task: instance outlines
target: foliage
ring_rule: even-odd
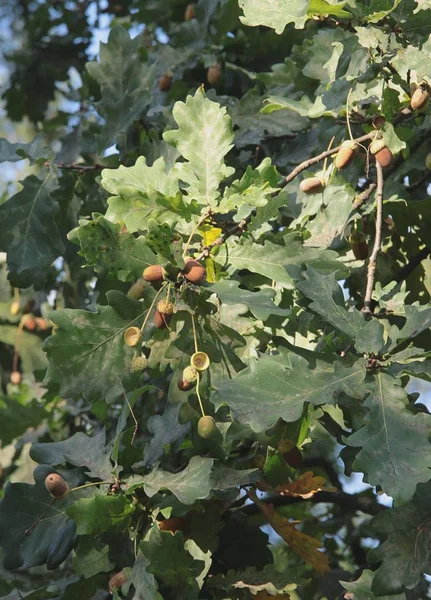
[[[418,600],[429,596],[431,430],[426,386],[431,380],[430,105],[410,106],[415,89],[426,98],[430,92],[431,3],[417,0],[199,0],[195,5],[183,0],[71,0],[67,2],[8,0],[2,3],[4,137],[0,139],[1,216],[0,245],[0,440],[0,597],[68,600],[106,598],[137,600],[285,598],[315,600],[327,598]],[[44,485],[49,473],[64,484],[60,495]],[[340,161],[347,147],[355,154],[346,169]],[[313,176],[319,193],[310,193],[302,182]],[[344,477],[362,474],[364,485]],[[393,162],[383,168],[381,152]]]

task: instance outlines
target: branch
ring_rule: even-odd
[[[91,165],[84,165],[77,163],[72,163],[68,164],[62,163],[53,163],[45,162],[45,166],[49,167],[54,166],[64,170],[70,170],[77,171],[80,173],[86,173],[84,172],[99,170],[104,168],[104,166],[98,163]]]
[[[367,284],[364,302],[364,306],[362,312],[369,314],[371,313],[371,303],[372,293],[374,288],[375,274],[377,259],[381,247],[382,229],[383,203],[383,189],[384,185],[383,170],[382,166],[376,161],[377,179],[377,190],[376,195],[377,209],[375,231],[375,239],[373,249],[368,263]]]
[[[285,179],[284,186],[293,180],[298,174],[312,165],[317,163],[332,155],[337,153],[341,149],[341,144],[340,146],[327,150],[318,155],[307,160],[299,164]],[[354,139],[355,143],[361,143],[365,141],[373,139],[377,133],[374,131]]]
[[[213,248],[221,245],[225,242],[227,238],[233,235],[240,235],[245,229],[247,225],[248,221],[244,218],[240,223],[236,224],[220,236],[213,242],[207,246],[203,246],[202,251],[196,256],[194,260],[200,261],[209,256]]]
[[[404,267],[402,267],[395,278],[395,282],[399,283],[407,278],[421,262],[431,255],[431,250],[429,247],[425,247],[419,251],[416,255],[414,255]]]
[[[352,206],[355,209],[359,208],[362,204],[367,201],[378,185],[372,181],[367,188],[361,192],[356,196]]]
[[[302,502],[323,503],[330,503],[338,505],[352,512],[360,511],[374,516],[388,508],[378,503],[375,499],[359,495],[353,495],[340,491],[335,493],[322,491],[315,494],[310,498],[305,499],[300,497],[281,496],[281,495],[267,497],[263,499],[265,502],[274,506],[285,506],[297,504]],[[248,504],[240,509],[243,514],[250,515],[258,514],[260,512],[258,507],[253,504]]]

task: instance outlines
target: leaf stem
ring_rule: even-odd
[[[192,327],[193,331],[194,344],[195,352],[196,354],[199,350],[198,349],[197,334],[196,329],[195,318],[193,314],[191,314]]]
[[[188,240],[187,240],[185,248],[182,255],[183,259],[185,259],[192,239],[194,235],[202,223],[211,215],[211,211],[206,211],[200,218],[190,234]]]
[[[375,275],[377,259],[381,246],[383,211],[383,191],[384,185],[383,168],[376,160],[377,178],[376,198],[377,208],[375,230],[375,239],[373,248],[368,265],[366,290],[362,312],[367,314],[371,314],[371,304],[372,294],[374,287]]]
[[[97,482],[92,482],[78,486],[69,490],[69,493],[86,488],[88,487],[100,485],[110,485],[116,482],[114,481],[101,481]]]
[[[200,387],[200,374],[198,371],[197,375],[197,379],[196,392],[198,399],[202,415],[203,416],[205,416],[205,411],[204,411],[202,399],[201,399],[199,387]]]

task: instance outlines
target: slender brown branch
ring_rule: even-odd
[[[294,179],[301,172],[311,166],[338,152],[341,146],[337,146],[337,147],[327,150],[318,155],[307,160],[298,165],[285,179],[284,185],[286,185]],[[374,131],[354,139],[355,142],[360,143],[374,138],[376,134]]]
[[[104,168],[104,166],[98,163],[91,165],[84,165],[77,163],[72,163],[68,164],[62,163],[53,163],[45,162],[45,166],[49,167],[50,165],[55,166],[63,170],[67,170],[78,171],[79,173],[83,173],[91,171],[99,170]]]
[[[412,257],[406,265],[402,267],[395,278],[395,281],[399,283],[407,278],[421,262],[431,255],[431,250],[429,247],[425,247]]]
[[[377,185],[375,182],[371,182],[367,188],[361,192],[356,196],[352,205],[353,208],[356,209],[366,202],[371,195],[374,191],[376,189]]]
[[[305,499],[300,497],[282,496],[280,495],[264,498],[265,503],[271,504],[276,507],[292,505],[303,502],[322,503],[330,503],[339,505],[348,510],[355,511],[360,511],[373,516],[389,508],[380,504],[373,498],[356,494],[352,495],[341,491],[335,493],[322,491],[315,494],[310,498]],[[259,508],[253,504],[249,504],[239,509],[243,514],[250,515],[254,515],[259,513]]]
[[[383,212],[383,191],[384,185],[383,168],[376,160],[377,180],[377,187],[376,198],[377,208],[375,230],[375,237],[373,249],[368,263],[367,282],[363,312],[368,314],[371,313],[371,304],[372,294],[374,287],[376,264],[381,245]]]
[[[431,178],[429,171],[428,171],[421,177],[418,180],[411,184],[406,187],[407,191],[412,191],[421,186],[423,183],[430,182]]]

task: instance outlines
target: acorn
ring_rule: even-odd
[[[137,327],[130,327],[128,328],[127,328],[124,334],[124,340],[126,344],[127,345],[131,347],[137,346],[139,342],[140,342],[142,337],[141,330]]]
[[[359,231],[353,231],[349,238],[349,243],[354,255],[357,260],[366,260],[369,254],[369,250],[365,234]]]
[[[143,271],[143,278],[145,281],[154,283],[155,282],[161,283],[165,279],[166,273],[165,269],[160,265],[151,265]]]
[[[162,520],[157,523],[160,530],[163,531],[168,531],[174,534],[178,531],[180,531],[184,533],[188,533],[189,529],[189,524],[187,520],[183,518],[179,517],[173,517],[166,519]]]
[[[195,18],[196,17],[195,4],[196,3],[192,3],[188,4],[185,10],[184,19],[185,21],[189,21]]]
[[[195,387],[197,379],[197,372],[195,368],[191,366],[187,366],[183,371],[182,375],[178,381],[178,388],[182,391],[188,391],[194,387]]]
[[[29,331],[33,331],[35,330],[37,325],[34,317],[28,314],[29,315],[24,316],[22,320],[24,328],[28,330]]]
[[[312,177],[302,180],[299,187],[301,191],[307,194],[314,194],[322,192],[325,186],[324,182],[320,178],[316,177]]]
[[[36,317],[35,320],[37,328],[40,331],[44,331],[48,329],[49,328],[49,324],[46,319],[45,319],[42,317]]]
[[[353,161],[357,147],[356,143],[350,140],[347,140],[341,144],[340,148],[336,156],[335,161],[335,165],[337,169],[343,169],[349,166]]]
[[[165,298],[160,301],[157,305],[157,311],[166,316],[167,315],[172,315],[174,311],[174,305]]]
[[[430,96],[428,88],[422,85],[419,85],[414,92],[411,98],[410,106],[414,110],[421,110],[427,106]]]
[[[20,311],[20,302],[18,301],[13,301],[10,307],[10,312],[12,316],[16,316]]]
[[[392,153],[383,140],[375,140],[369,145],[370,152],[374,155],[376,159],[382,167],[386,167],[390,165],[393,159]]]
[[[187,280],[192,283],[196,285],[200,285],[204,281],[206,276],[206,272],[205,268],[201,264],[201,263],[193,259],[189,259],[186,263],[184,269],[184,275]]]
[[[145,356],[138,356],[133,359],[130,364],[129,367],[130,372],[135,373],[141,372],[145,370],[147,366],[147,360]]]
[[[12,384],[19,385],[21,382],[22,377],[20,372],[18,371],[12,371],[10,376],[10,380]]]
[[[173,78],[169,74],[165,73],[163,74],[162,74],[159,80],[159,87],[160,91],[165,92],[169,91],[172,85]]]
[[[153,321],[155,327],[159,329],[166,328],[168,325],[172,317],[172,314],[164,314],[156,310],[154,314]]]
[[[210,365],[210,359],[208,355],[204,352],[195,352],[191,357],[190,364],[196,371],[200,372],[204,371],[208,369]]]
[[[54,499],[61,499],[65,497],[69,492],[69,486],[62,476],[56,473],[52,473],[47,476],[45,480],[45,484],[46,488],[50,494]]]
[[[218,85],[220,81],[222,73],[221,67],[220,64],[216,63],[216,64],[210,66],[207,71],[207,80],[210,85],[214,87]]]
[[[212,437],[216,431],[217,427],[214,419],[210,416],[206,415],[201,417],[198,422],[198,428],[197,428],[199,436],[204,439],[208,439]]]
[[[425,160],[426,169],[431,170],[431,153],[428,153]]]
[[[144,292],[146,282],[143,278],[139,278],[135,283],[133,283],[127,293],[127,297],[128,297],[132,299],[139,300],[142,295],[143,290]]]
[[[119,572],[113,575],[110,579],[108,584],[109,590],[112,594],[117,591],[125,584],[131,573],[131,567],[126,567]]]
[[[381,129],[384,125],[386,121],[384,116],[382,115],[377,115],[377,116],[373,118],[372,123],[373,128],[377,130]]]

